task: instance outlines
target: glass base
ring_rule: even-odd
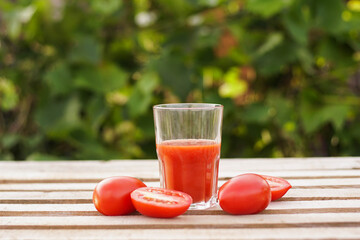
[[[190,205],[189,210],[202,210],[210,208],[215,206],[217,201],[216,197],[212,197],[209,201],[205,202],[200,202],[194,203]]]

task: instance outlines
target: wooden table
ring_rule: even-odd
[[[154,219],[135,214],[127,216],[109,217],[103,216],[96,211],[92,203],[92,192],[97,182],[106,177],[126,175],[140,178],[149,186],[159,186],[157,160],[134,160],[94,161],[28,162],[0,162],[0,239],[7,239],[205,239],[360,239],[360,158],[309,158],[305,159],[222,159],[220,164],[219,185],[228,179],[241,173],[252,172],[287,178],[293,187],[282,200],[271,203],[262,214],[238,216],[228,215],[218,207],[206,210],[190,211],[183,215],[173,219]]]

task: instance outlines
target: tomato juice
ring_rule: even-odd
[[[220,155],[220,144],[212,140],[198,139],[177,139],[164,141],[160,144],[157,144],[157,153],[160,160],[160,170],[162,173],[162,179],[161,180],[163,187],[184,192],[190,195],[193,199],[193,203],[203,202],[207,202],[212,199],[212,197],[216,198],[218,175],[218,171]]]

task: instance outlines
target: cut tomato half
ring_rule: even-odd
[[[149,187],[144,187],[134,190],[131,194],[132,202],[137,211],[146,216],[160,218],[170,218],[178,216],[186,212],[190,206],[192,202],[191,196],[185,193],[178,191],[161,188]]]
[[[268,183],[270,185],[271,191],[271,201],[273,201],[279,199],[284,195],[285,195],[288,190],[292,187],[290,183],[286,180],[282,178],[276,177],[271,176],[261,175]]]

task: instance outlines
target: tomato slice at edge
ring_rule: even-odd
[[[150,217],[165,218],[170,218],[178,216],[186,212],[190,206],[192,202],[191,196],[185,193],[179,191],[161,188],[151,187],[143,187],[135,190],[131,193],[131,197],[133,204],[138,212],[142,214]]]
[[[292,186],[288,181],[282,178],[278,177],[269,176],[265,175],[261,175],[268,183],[269,184],[271,189],[271,193],[272,197],[271,196],[271,201],[275,201],[275,200],[279,199],[286,194],[286,193]]]

